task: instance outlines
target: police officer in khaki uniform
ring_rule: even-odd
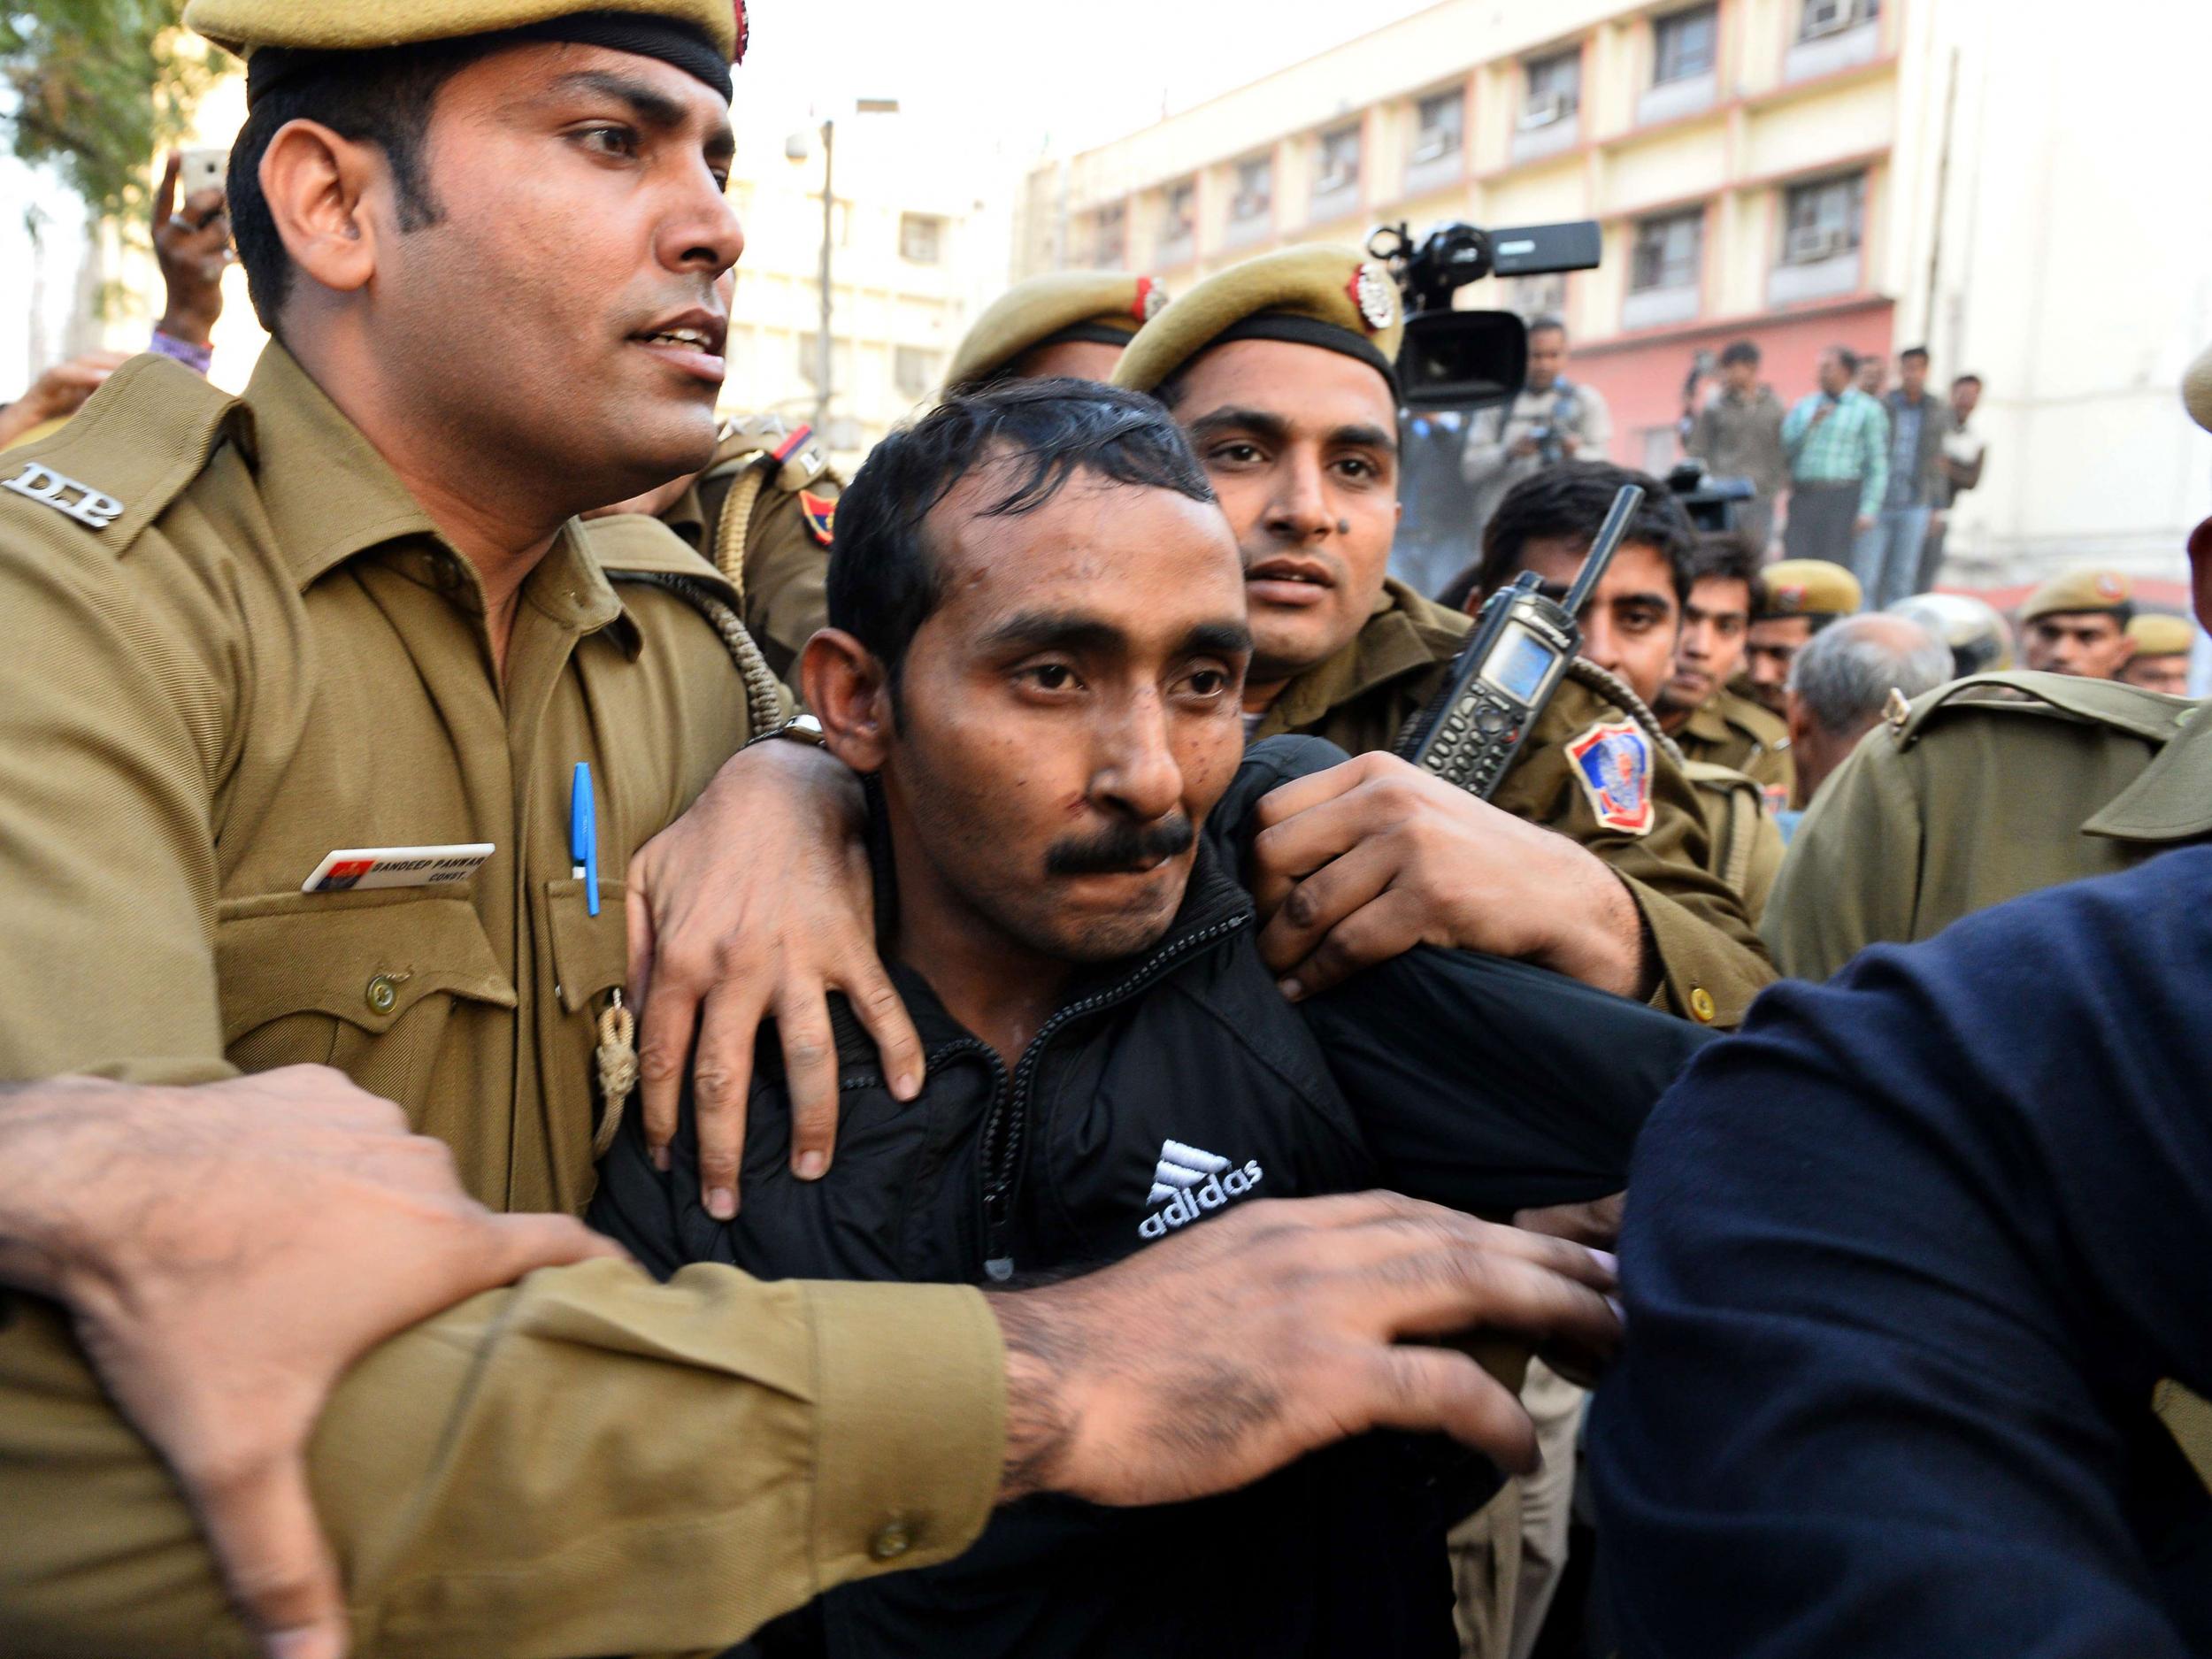
[[[1788,672],[1797,652],[1817,632],[1839,617],[1856,614],[1863,606],[1863,592],[1856,577],[1841,566],[1823,559],[1780,560],[1768,566],[1761,575],[1746,647],[1743,675],[1730,687],[1779,718],[1786,718]]]
[[[1741,668],[1759,583],[1756,554],[1731,535],[1701,536],[1672,676],[1655,705],[1662,725],[1688,761],[1711,764],[1749,777],[1764,789],[1770,810],[1789,806],[1794,784],[1786,725],[1763,707],[1729,688]]]
[[[1254,739],[1286,732],[1321,735],[1356,755],[1387,749],[1441,682],[1471,622],[1384,574],[1396,518],[1396,353],[1403,327],[1399,296],[1383,267],[1353,250],[1311,245],[1264,255],[1203,281],[1141,330],[1116,372],[1115,383],[1161,396],[1190,434],[1243,544],[1256,648],[1245,716]],[[1570,681],[1559,692],[1494,802],[1506,813],[1563,834],[1597,856],[1627,887],[1649,941],[1653,1002],[1701,1021],[1733,1024],[1771,973],[1736,895],[1704,870],[1707,846],[1696,803],[1677,765],[1626,711],[1583,683]]]
[[[400,1160],[441,1189],[401,1205],[419,1223],[442,1206],[572,1210],[589,1193],[592,1148],[624,1098],[625,862],[778,712],[777,695],[716,571],[648,518],[580,526],[574,511],[696,467],[712,445],[720,276],[739,249],[721,185],[730,63],[742,29],[726,0],[671,0],[603,13],[563,0],[457,0],[431,7],[193,0],[188,23],[248,58],[250,117],[234,156],[232,201],[256,303],[276,338],[236,400],[164,359],[134,360],[62,432],[13,456],[0,482],[5,1079],[96,1071],[121,1080],[92,1103],[53,1083],[13,1085],[28,1119],[4,1111],[6,1283],[67,1300],[88,1338],[134,1325],[223,1410],[227,1356],[296,1342],[334,1379],[412,1313],[371,1256],[307,1256],[284,1317],[252,1302],[198,1317],[362,1183],[288,1213],[304,1171],[393,1101],[452,1161]],[[317,1449],[366,1647],[390,1653],[621,1652],[721,1645],[830,1582],[962,1548],[998,1492],[1082,1484],[1039,1449],[1064,1388],[1104,1379],[1107,1342],[1025,1349],[1045,1302],[952,1288],[768,1286],[719,1271],[664,1288],[603,1261],[464,1305],[350,1371]],[[106,1406],[54,1308],[11,1299],[0,1310],[0,1627],[27,1649],[186,1654],[242,1648],[170,1478]],[[1319,1440],[1293,1422],[1455,1426],[1502,1455],[1465,1371],[1394,1371],[1392,1338],[1479,1321],[1486,1295],[1449,1264],[1489,1235],[1467,1233],[1397,1271],[1437,1293],[1431,1308],[1351,1317],[1386,1286],[1348,1280],[1298,1316],[1336,1322],[1350,1365],[1310,1363],[1159,1285],[1179,1259],[1205,1257],[1203,1294],[1266,1307],[1304,1298],[1213,1227],[1211,1240],[1080,1300],[1121,1306],[1110,1329],[1171,1327],[1285,1411],[1276,1426],[1177,1460],[1122,1500],[1149,1502],[1248,1479]],[[251,1412],[194,1491],[211,1524],[265,1471]],[[1355,1203],[1283,1215],[1306,1269],[1328,1269],[1346,1221],[1402,1232]],[[103,1239],[189,1287],[182,1297],[132,1279]],[[1094,1393],[1066,1432],[1088,1440],[1111,1402]],[[141,1425],[174,1455],[162,1388]],[[243,1165],[274,1207],[255,1225],[252,1186],[224,1195]],[[249,1385],[316,1369],[268,1355]],[[1117,1352],[1110,1387],[1151,1387]],[[300,1491],[282,1518],[312,1525]]]
[[[1048,273],[1018,283],[983,311],[961,342],[947,376],[948,392],[968,391],[1002,380],[1061,377],[1108,381],[1132,337],[1168,304],[1168,293],[1152,276],[1123,273],[1076,271]]]
[[[2116,677],[2126,683],[2172,695],[2186,695],[2190,662],[2195,641],[2195,629],[2185,618],[2154,612],[2142,612],[2131,620],[2127,632],[2134,650]]]
[[[2069,569],[2039,587],[2020,606],[2021,657],[2024,666],[2033,671],[2103,679],[2116,678],[2134,649],[2127,631],[2134,615],[2134,581],[2127,573],[2103,566]]]

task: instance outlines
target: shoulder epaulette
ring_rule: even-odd
[[[709,477],[759,467],[764,472],[765,483],[789,495],[810,489],[826,479],[836,480],[825,451],[810,425],[791,426],[780,416],[771,414],[733,419],[726,422],[718,449],[703,476]]]
[[[2116,729],[2161,745],[2176,736],[2194,703],[2116,681],[2025,671],[2003,671],[1971,676],[1941,686],[1912,703],[1900,717],[1893,709],[1887,728],[1901,749],[1911,747],[1934,725],[1951,718],[1992,714],[2067,718]]]
[[[204,468],[238,401],[173,361],[150,353],[136,357],[115,372],[76,415],[50,436],[0,456],[0,489],[44,507],[97,534],[102,543],[120,553]]]

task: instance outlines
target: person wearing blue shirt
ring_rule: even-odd
[[[2163,1379],[2212,1388],[2212,845],[2172,851],[2126,872],[2037,893],[1965,918],[1926,943],[1870,948],[1827,986],[1787,981],[1763,996],[1740,1035],[1701,1054],[1655,1111],[1635,1156],[1623,1253],[1629,1344],[1596,1402],[1591,1440],[1601,1543],[1601,1602],[1618,1655],[1780,1659],[1896,1654],[1956,1659],[2157,1659],[2212,1650],[2212,1502],[2151,1408]]]

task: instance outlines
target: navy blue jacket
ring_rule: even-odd
[[[1766,993],[1741,1032],[1702,1054],[1655,1110],[1633,1160],[1624,1265],[1629,1341],[1597,1402],[1591,1430],[1604,1597],[1619,1653],[1701,1659],[1832,1659],[1889,1654],[1944,1659],[2151,1659],[2212,1650],[2212,1506],[2147,1407],[2162,1377],[2212,1393],[2212,848],[2177,850],[2129,872],[2030,896],[1965,919],[1926,944],[1870,949],[1826,987],[1791,982]]]

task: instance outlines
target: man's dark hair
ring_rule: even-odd
[[[1517,482],[1508,491],[1485,528],[1478,576],[1479,592],[1492,593],[1520,570],[1523,550],[1532,540],[1555,538],[1586,548],[1594,541],[1621,486],[1634,484],[1644,489],[1644,498],[1631,519],[1623,541],[1652,546],[1668,561],[1678,602],[1686,602],[1697,541],[1694,526],[1678,498],[1662,482],[1645,473],[1601,461],[1571,461],[1544,468]]]
[[[1758,574],[1762,563],[1761,550],[1738,532],[1725,531],[1699,533],[1691,564],[1692,586],[1701,580],[1717,579],[1743,581],[1755,598],[1759,587]]]
[[[497,47],[479,36],[449,42],[331,54],[303,63],[257,96],[231,152],[227,180],[227,197],[235,244],[257,318],[273,336],[294,270],[258,182],[259,167],[275,134],[294,119],[313,119],[350,141],[373,143],[383,151],[393,176],[399,226],[404,232],[436,224],[443,211],[430,190],[424,165],[426,139],[436,96],[451,76]]]
[[[1836,356],[1847,373],[1855,374],[1862,360],[1860,355],[1848,347],[1838,344],[1830,346],[1827,350]]]
[[[1562,319],[1555,315],[1547,313],[1535,316],[1527,322],[1525,331],[1530,336],[1540,332],[1557,332],[1565,339],[1567,333],[1566,326]]]
[[[1762,362],[1762,355],[1756,344],[1748,339],[1740,339],[1731,342],[1723,349],[1718,359],[1723,367],[1742,363],[1756,367]]]
[[[1953,388],[1964,384],[1970,383],[1979,388],[1984,386],[1983,379],[1978,373],[1967,373],[1955,376],[1951,383]]]
[[[1906,360],[1917,359],[1924,365],[1930,361],[1930,352],[1925,346],[1914,346],[1903,349],[1899,355],[1901,363]]]
[[[1045,506],[1080,472],[1129,487],[1167,489],[1196,502],[1214,503],[1215,494],[1181,430],[1156,400],[1140,393],[1072,379],[1013,381],[947,399],[910,426],[894,432],[874,448],[841,498],[827,578],[827,621],[858,639],[884,665],[895,703],[902,664],[914,635],[943,598],[941,572],[930,548],[925,520],[963,480],[993,465],[1006,467],[1007,488],[981,516],[1018,516]]]

